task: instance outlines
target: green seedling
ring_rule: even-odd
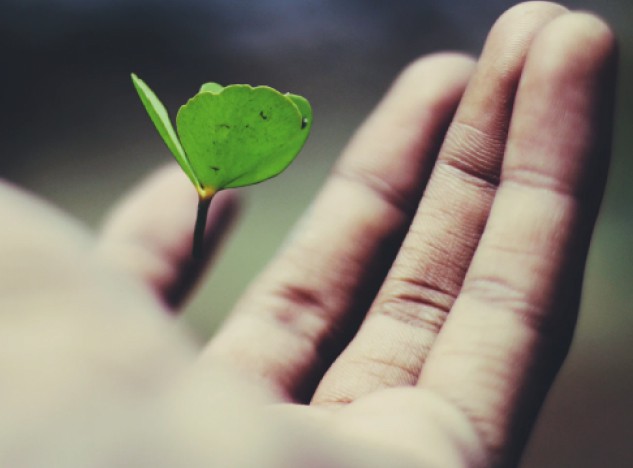
[[[220,190],[256,184],[279,174],[294,160],[306,141],[312,125],[312,110],[308,101],[303,97],[289,93],[283,94],[267,86],[231,85],[224,87],[216,83],[205,83],[198,93],[179,109],[176,119],[177,134],[174,129],[164,106],[143,80],[132,74],[132,80],[142,102],[158,132],[180,166],[193,184],[199,196],[197,217],[194,229],[193,256],[198,259],[202,256],[204,234],[208,209],[213,196]]]

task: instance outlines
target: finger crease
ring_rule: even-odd
[[[432,333],[437,334],[443,325],[455,299],[455,295],[435,285],[418,280],[406,279],[399,279],[399,283],[414,287],[416,291],[408,291],[392,293],[377,304],[376,313],[390,317],[409,326],[430,331]]]
[[[486,190],[494,191],[498,188],[500,181],[498,173],[493,174],[480,170],[473,164],[469,164],[459,159],[450,158],[438,160],[438,165],[447,170],[457,173],[460,180],[482,188]]]
[[[408,382],[414,382],[418,379],[420,369],[409,366],[394,359],[387,359],[374,356],[366,356],[362,359],[355,363],[351,361],[350,365],[359,364],[366,369],[367,373],[386,383],[392,384],[392,380],[384,380],[390,377],[386,373],[394,370],[401,371],[405,376],[405,380]]]
[[[447,134],[445,147],[441,149],[443,154],[436,163],[442,167],[456,170],[463,180],[473,183],[484,188],[494,190],[498,187],[500,179],[500,168],[502,157],[505,147],[506,131],[501,138],[491,136],[490,134],[470,124],[464,122],[454,121]]]
[[[309,288],[294,284],[285,284],[276,291],[275,294],[293,304],[302,308],[307,307],[309,308],[324,309],[324,303],[316,292]]]
[[[418,200],[410,200],[410,197],[395,188],[392,184],[368,171],[346,169],[344,165],[339,165],[334,169],[333,176],[354,184],[358,185],[368,190],[388,205],[407,217],[411,217],[415,210]]]
[[[511,282],[501,277],[493,276],[484,276],[470,279],[465,283],[462,292],[463,296],[471,296],[476,300],[491,305],[495,305],[501,310],[507,310],[512,313],[531,329],[543,336],[548,334],[548,327],[544,320],[545,315],[542,311],[546,308],[545,304],[540,304],[526,292],[512,284]]]
[[[525,166],[517,166],[510,169],[506,169],[502,175],[502,184],[511,183],[531,189],[544,190],[555,194],[565,198],[577,198],[579,194],[568,184],[564,183],[561,179],[537,169]]]
[[[377,310],[380,314],[391,318],[406,325],[421,329],[427,330],[433,333],[438,333],[444,322],[449,310],[446,306],[417,296],[399,295],[381,303]]]

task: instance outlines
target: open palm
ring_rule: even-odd
[[[189,257],[195,196],[185,176],[172,167],[158,173],[116,208],[97,239],[59,213],[6,184],[0,186],[0,207],[4,219],[13,221],[2,230],[0,300],[0,413],[12,430],[0,436],[0,458],[8,466],[36,466],[43,460],[80,460],[76,466],[96,466],[114,459],[164,466],[402,466],[495,466],[516,464],[547,391],[569,347],[578,307],[585,259],[606,176],[610,146],[615,70],[615,43],[609,28],[596,17],[544,2],[532,2],[512,8],[494,26],[478,61],[456,54],[439,54],[418,60],[405,71],[350,144],[313,206],[281,253],[246,293],[225,325],[201,353],[171,318],[203,268]],[[231,192],[218,194],[211,208],[207,242],[209,257],[236,211],[236,197]],[[77,451],[76,441],[87,434],[99,442]]]

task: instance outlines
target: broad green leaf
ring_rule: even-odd
[[[273,89],[265,86],[253,87],[246,85],[230,85],[217,92],[200,92],[179,109],[176,121],[179,138],[191,165],[192,170],[203,189],[209,189],[213,192],[226,188],[232,188],[254,184],[278,175],[292,162],[306,141],[310,130],[312,115],[309,103],[298,96],[284,95]]]
[[[292,94],[282,94],[270,87],[260,86],[254,88],[248,85],[232,85],[225,87],[213,82],[203,84],[198,94],[180,108],[176,120],[178,133],[174,131],[165,108],[148,86],[133,73],[132,80],[144,106],[162,138],[184,171],[193,183],[199,195],[198,213],[194,230],[193,257],[200,259],[204,257],[204,234],[208,207],[215,193],[220,190],[254,184],[278,175],[292,162],[303,146],[310,132],[312,124],[312,108],[304,97]]]
[[[160,135],[180,166],[192,182],[197,186],[198,184],[181,144],[171,123],[167,111],[164,106],[147,84],[133,73],[131,75],[134,86],[146,110]]]
[[[220,93],[224,88],[223,86],[217,83],[213,82],[209,82],[202,85],[200,89],[200,92],[210,92],[216,94]]]

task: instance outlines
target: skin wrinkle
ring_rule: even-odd
[[[401,214],[404,219],[411,217],[417,205],[409,198],[395,187],[391,183],[371,172],[358,168],[352,170],[344,165],[338,165],[331,176],[342,178],[345,182],[357,184],[360,188],[364,189],[372,196],[380,200],[390,207]]]
[[[509,185],[514,185],[531,190],[541,190],[549,194],[557,195],[563,204],[578,204],[580,192],[578,185],[561,179],[529,165],[522,165],[518,164],[513,166],[509,166],[504,175],[504,184]]]
[[[419,370],[412,366],[411,363],[401,362],[397,359],[397,355],[392,355],[391,358],[387,359],[383,357],[376,356],[365,355],[362,360],[352,364],[362,367],[365,367],[374,378],[381,381],[384,377],[384,371],[379,370],[382,368],[386,370],[390,373],[402,374],[408,377],[408,378],[401,381],[406,382],[410,377],[418,377]]]
[[[422,221],[411,226],[408,232],[407,240],[401,250],[415,255],[401,255],[402,260],[398,262],[400,272],[394,269],[393,274],[395,280],[405,272],[409,273],[406,277],[422,275],[424,271],[435,271],[431,275],[434,279],[461,283],[461,278],[440,274],[444,271],[455,269],[459,270],[463,269],[470,259],[470,252],[466,249],[460,247],[472,245],[477,243],[485,225],[486,220],[476,215],[478,211],[491,202],[493,193],[481,195],[479,199],[473,195],[481,194],[476,186],[471,186],[459,191],[465,199],[470,199],[459,205],[448,203],[439,204],[427,205],[419,211],[418,215]],[[452,219],[458,216],[463,220],[462,224],[453,228]],[[445,178],[438,173],[437,183],[443,183]],[[452,255],[446,255],[448,250]]]
[[[377,302],[372,309],[372,314],[381,314],[415,327],[426,328],[430,331],[437,332],[456,297],[456,293],[441,289],[433,283],[414,278],[401,278],[398,283],[402,289]]]
[[[501,165],[498,156],[505,149],[505,135],[501,137],[485,132],[470,123],[455,120],[451,125],[447,134],[446,141],[442,149],[442,157],[437,161],[436,171],[443,167],[447,170],[456,170],[464,176],[462,181],[474,184],[485,189],[489,188],[493,193],[498,186]],[[499,128],[504,127],[499,124]]]
[[[375,314],[380,314],[393,319],[405,325],[425,330],[434,334],[438,333],[449,311],[443,304],[437,303],[420,297],[416,295],[409,295],[401,293],[387,301],[382,302],[376,310]]]

